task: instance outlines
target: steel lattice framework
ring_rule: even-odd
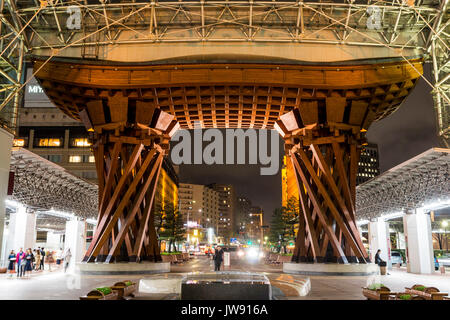
[[[389,170],[381,175],[362,184],[357,187],[356,200],[356,207],[357,219],[364,220],[379,217],[382,215],[416,209],[437,201],[438,199],[445,200],[449,199],[450,195],[450,149],[433,148]]]
[[[11,126],[15,125],[21,90],[25,81],[23,77],[23,64],[26,53],[52,56],[63,56],[102,59],[113,47],[162,43],[206,44],[211,43],[256,43],[265,44],[288,43],[303,45],[313,44],[354,46],[358,48],[386,48],[385,54],[399,56],[423,55],[432,63],[434,75],[433,84],[427,80],[433,89],[439,133],[448,145],[450,120],[449,111],[449,19],[448,0],[403,0],[373,1],[369,0],[313,1],[175,1],[155,1],[85,0],[75,1],[1,0],[0,5],[2,12],[0,27],[0,109],[6,112]],[[79,21],[74,17],[79,13]]]
[[[24,204],[29,208],[36,211],[56,210],[74,214],[79,217],[84,218],[94,218],[97,216],[98,198],[98,187],[95,185],[71,174],[61,167],[23,148],[13,148],[11,159],[11,169],[14,173],[14,189],[11,199]]]

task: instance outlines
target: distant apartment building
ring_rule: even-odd
[[[358,171],[356,179],[356,183],[357,185],[365,182],[371,179],[380,174],[379,164],[379,160],[378,145],[373,143],[369,143],[363,147],[358,164]]]
[[[178,195],[179,201],[179,210],[188,228],[193,230],[196,229],[202,230],[202,234],[206,237],[207,229],[213,228],[215,234],[218,235],[219,227],[219,194],[212,189],[204,185],[184,183],[179,183]]]
[[[245,233],[245,229],[244,227],[246,223],[249,219],[249,213],[250,215],[252,205],[250,200],[247,198],[242,196],[238,196],[236,200],[236,224],[238,236],[243,236]]]
[[[236,226],[235,212],[236,206],[236,199],[235,190],[233,186],[228,184],[220,184],[214,183],[207,186],[219,193],[219,221],[218,234],[226,239],[230,238],[235,234]]]

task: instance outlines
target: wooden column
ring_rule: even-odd
[[[344,263],[353,262],[366,263],[370,261],[361,239],[355,220],[355,186],[356,172],[359,155],[357,151],[364,141],[358,126],[337,123],[321,125],[317,124],[305,125],[299,122],[298,117],[293,113],[283,118],[277,122],[278,129],[285,141],[285,150],[292,162],[296,175],[299,193],[300,207],[299,227],[292,262],[333,262]],[[327,256],[327,250],[331,245],[333,256]]]
[[[170,139],[179,126],[172,116],[154,107],[152,103],[138,101],[133,103],[133,112],[128,112],[128,98],[119,93],[107,99],[88,102],[86,108],[80,114],[85,126],[91,133],[99,183],[99,205],[98,224],[91,243],[82,262],[116,262],[120,261],[137,262],[144,260],[157,262],[162,260],[153,221],[152,206],[163,160],[168,153]]]

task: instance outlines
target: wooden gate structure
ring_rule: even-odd
[[[204,128],[246,128],[277,129],[285,140],[285,146],[297,174],[302,211],[293,261],[307,261],[324,262],[325,251],[331,246],[337,262],[368,262],[368,257],[355,224],[355,186],[357,165],[366,130],[373,121],[384,117],[396,109],[412,89],[422,72],[422,60],[399,60],[340,66],[276,64],[195,64],[155,66],[151,65],[105,65],[76,60],[53,60],[47,63],[35,58],[34,64],[37,78],[50,99],[66,114],[84,123],[92,138],[99,180],[99,224],[83,261],[160,261],[160,256],[152,216],[150,212],[162,159],[167,152],[170,138],[179,127],[189,129],[198,120]]]

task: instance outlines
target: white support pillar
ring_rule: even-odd
[[[374,221],[369,222],[368,228],[369,230],[369,240],[370,258],[372,262],[375,262],[375,257],[377,250],[381,250],[380,256],[382,260],[386,261],[388,269],[392,269],[391,254],[391,249],[389,229],[389,223],[382,219],[383,218],[379,218]]]
[[[77,262],[81,262],[86,250],[86,223],[83,221],[74,220],[70,220],[66,222],[66,228],[64,248],[64,255],[70,247],[70,250],[72,255],[69,266],[67,272],[74,273],[75,271],[75,265]]]
[[[0,128],[0,148],[3,152],[0,152],[0,260],[6,255],[7,247],[3,242],[7,238],[4,234],[5,224],[5,216],[6,214],[5,201],[7,194],[8,182],[9,180],[10,164],[12,143],[14,136],[2,128]]]
[[[36,217],[35,213],[26,213],[26,207],[22,206],[18,206],[15,213],[11,213],[10,217],[9,226],[9,231],[6,251],[14,250],[17,252],[21,247],[25,252],[27,248],[33,249],[36,245]]]
[[[425,214],[422,210],[416,209],[416,214],[406,214],[403,219],[406,243],[407,272],[422,274],[430,274],[434,272],[434,263],[433,248],[431,226],[431,221],[429,215]]]
[[[61,236],[63,236],[59,233],[55,233],[50,231],[48,232],[47,233],[47,238],[45,246],[46,249],[58,251],[57,250],[64,248],[61,240]]]

